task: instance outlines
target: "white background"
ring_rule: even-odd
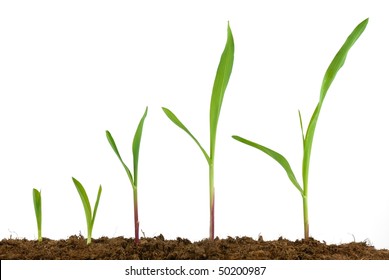
[[[319,273],[322,279],[328,279],[332,277],[351,277],[367,279],[374,274],[374,279],[381,280],[387,280],[387,261],[365,261],[355,260],[351,261],[347,260],[339,261],[312,261],[302,260],[298,261],[272,260],[211,260],[207,261],[193,260],[186,261],[166,260],[162,261],[154,260],[139,260],[135,261],[113,260],[96,260],[82,261],[72,260],[60,261],[56,260],[42,261],[35,260],[23,261],[7,261],[2,261],[1,278],[7,280],[17,280],[36,276],[40,279],[58,279],[58,271],[61,271],[61,279],[77,278],[81,276],[96,279],[155,279],[155,277],[169,279],[182,279],[184,275],[180,275],[182,266],[186,274],[184,279],[226,279],[226,275],[239,271],[243,267],[260,267],[260,275],[240,276],[246,279],[260,279],[277,280],[287,278],[294,274],[299,280],[308,280],[315,279]],[[202,270],[202,275],[189,275],[197,270],[197,274]],[[127,268],[132,275],[126,275]],[[208,269],[209,274],[204,273],[204,269]],[[134,275],[136,273],[145,273],[142,275]],[[167,267],[169,275],[165,273]],[[165,275],[161,275],[161,269]]]
[[[160,108],[164,106],[172,110],[209,151],[209,106],[214,77],[226,40],[228,20],[235,38],[235,62],[219,120],[216,151],[216,235],[223,238],[230,236],[263,236],[266,241],[282,236],[292,240],[303,238],[302,199],[280,166],[268,156],[231,138],[234,133],[262,144],[284,154],[301,183],[302,144],[297,111],[301,110],[305,129],[316,105],[324,72],[340,47],[357,24],[369,16],[371,22],[354,46],[328,93],[318,123],[312,151],[309,195],[310,235],[316,239],[337,244],[345,242],[366,240],[378,248],[389,248],[389,181],[388,176],[389,136],[388,132],[389,22],[385,1],[138,1],[78,1],[1,1],[0,9],[0,237],[36,239],[37,235],[32,199],[32,187],[42,190],[44,238],[61,239],[74,234],[86,234],[84,209],[70,177],[75,177],[83,184],[93,204],[100,183],[103,190],[92,237],[134,236],[132,190],[125,172],[105,138],[105,130],[110,130],[126,163],[132,168],[132,138],[145,107],[149,106],[141,144],[139,174],[139,206],[140,228],[148,238],[162,233],[167,238],[184,237],[194,241],[208,237],[209,223],[208,168],[202,153],[187,135],[168,120]]]

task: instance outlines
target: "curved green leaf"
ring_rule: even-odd
[[[130,181],[133,188],[137,187],[136,186],[134,182],[133,176],[132,176],[131,172],[127,166],[123,161],[118,150],[114,140],[112,136],[108,130],[106,132],[106,136],[113,150],[119,159],[123,166],[128,176]]]
[[[316,126],[319,116],[322,104],[329,88],[336,76],[341,67],[344,65],[348,52],[360,36],[364,31],[368,23],[368,19],[365,19],[356,27],[348,37],[343,45],[335,56],[328,68],[324,76],[321,88],[320,97],[319,101],[312,116],[306,132],[304,144],[303,173],[303,181],[305,194],[307,193],[308,179],[309,168],[312,145]]]
[[[180,128],[186,132],[195,142],[201,150],[206,159],[208,163],[210,163],[210,159],[207,153],[203,148],[199,142],[185,126],[176,116],[175,114],[168,109],[163,107],[162,109],[169,119]]]
[[[232,33],[228,23],[227,36],[227,41],[219,63],[213,87],[210,108],[210,157],[212,161],[214,159],[216,136],[217,126],[223,100],[226,88],[228,84],[232,70],[234,58],[234,41]]]
[[[100,185],[95,203],[94,209],[91,222],[91,229],[92,231],[93,227],[97,211],[99,203],[102,190],[102,186]]]
[[[92,215],[90,203],[86,192],[84,188],[80,182],[74,178],[72,176],[72,179],[78,192],[82,202],[84,209],[87,223],[88,231],[89,233],[89,229],[91,224],[92,219]]]
[[[360,36],[364,31],[368,23],[369,19],[367,18],[358,25],[348,37],[345,42],[332,61],[327,70],[324,76],[321,89],[320,98],[320,102],[324,102],[323,101],[327,92],[337,73],[344,64],[348,53],[351,48]]]
[[[313,114],[312,113],[311,119],[308,126],[304,143],[304,149],[303,160],[302,169],[303,183],[305,194],[307,193],[308,180],[308,176],[310,163],[310,159],[311,153],[314,134],[315,129],[319,115],[321,108],[321,104],[323,103],[319,103],[316,107]]]
[[[143,127],[144,122],[147,115],[148,107],[146,107],[144,114],[139,123],[133,139],[132,149],[133,151],[133,157],[134,177],[134,185],[137,186],[138,163],[139,155],[140,144],[142,135]]]
[[[253,147],[256,148],[265,153],[271,157],[275,160],[283,167],[292,183],[299,191],[303,196],[303,191],[294,174],[288,162],[285,157],[278,153],[268,148],[248,140],[238,136],[232,136],[232,138],[245,144]]]

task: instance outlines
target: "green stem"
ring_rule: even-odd
[[[308,195],[307,193],[302,196],[303,200],[303,206],[304,224],[304,234],[305,240],[308,240],[309,238],[309,228],[308,211]]]
[[[136,185],[133,189],[133,193],[134,209],[134,216],[135,234],[135,244],[139,244],[139,228],[138,211],[138,203],[137,194],[137,190]]]
[[[214,239],[214,226],[215,228],[214,221],[214,209],[215,199],[214,180],[214,165],[212,160],[209,165],[209,181],[210,201],[210,233],[209,238],[212,242]]]
[[[91,233],[92,235],[91,230],[92,232],[91,226],[88,226],[87,242],[87,244],[88,246],[91,242]]]
[[[42,240],[42,235],[41,230],[42,229],[38,228],[38,241],[41,242]]]

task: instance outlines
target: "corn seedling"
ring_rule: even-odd
[[[232,32],[228,23],[227,36],[227,41],[219,63],[219,64],[214,82],[210,107],[210,153],[209,155],[193,135],[176,116],[173,112],[166,108],[162,108],[165,113],[170,120],[189,135],[193,139],[200,149],[205,157],[209,166],[209,182],[210,204],[210,232],[209,236],[210,240],[214,240],[214,213],[215,199],[214,176],[215,145],[216,141],[216,132],[223,99],[226,88],[227,87],[232,70],[234,57],[234,42]]]
[[[42,241],[42,229],[41,231],[42,225],[42,212],[41,195],[41,191],[36,190],[38,189],[33,188],[33,201],[35,212],[36,219],[37,223],[38,239],[39,243],[40,242]]]
[[[133,139],[132,147],[133,155],[133,175],[127,166],[122,159],[112,136],[109,131],[106,131],[106,136],[113,150],[119,159],[123,166],[131,183],[133,190],[134,217],[135,231],[135,243],[139,243],[139,231],[138,208],[138,198],[137,194],[138,180],[138,170],[139,152],[144,122],[147,115],[148,108],[146,107],[144,114],[139,123]]]
[[[87,244],[91,244],[91,239],[93,227],[98,207],[102,189],[101,184],[99,188],[93,212],[92,214],[91,207],[88,197],[88,196],[84,188],[81,183],[74,178],[72,178],[72,179],[79,194],[84,208],[86,218],[87,228]]]
[[[314,135],[315,130],[324,99],[331,84],[335,78],[337,73],[343,65],[346,59],[348,52],[363,32],[368,24],[368,19],[366,19],[357,26],[349,36],[332,61],[324,75],[321,88],[319,101],[312,115],[307,129],[304,136],[301,113],[298,110],[301,131],[302,135],[303,149],[302,174],[303,188],[298,182],[291,168],[289,163],[284,156],[268,148],[243,138],[238,136],[231,136],[235,139],[243,143],[258,149],[270,156],[280,164],[285,170],[290,180],[300,193],[303,200],[304,234],[305,239],[309,239],[308,205],[308,177],[311,152]]]

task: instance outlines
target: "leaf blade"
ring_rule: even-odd
[[[303,195],[303,191],[294,174],[291,168],[289,163],[284,156],[266,147],[246,139],[239,136],[234,135],[232,138],[240,142],[250,146],[258,149],[271,157],[276,161],[283,167],[292,183],[297,189]]]
[[[306,133],[304,144],[303,162],[302,167],[303,184],[304,188],[304,193],[306,194],[307,192],[308,178],[310,162],[310,159],[312,147],[314,135],[315,130],[319,115],[321,108],[321,104],[323,103],[318,103],[311,117]]]
[[[134,179],[134,184],[137,188],[137,183],[138,175],[137,177],[138,172],[138,168],[139,156],[140,145],[143,129],[144,122],[147,115],[148,109],[148,107],[146,107],[145,111],[139,123],[133,139],[132,149],[133,151],[133,162],[134,174],[133,181]]]
[[[36,218],[38,231],[38,241],[41,241],[42,239],[41,234],[42,218],[42,214],[41,195],[41,191],[36,190],[38,189],[33,188],[33,201]]]
[[[122,159],[119,152],[113,137],[112,136],[111,134],[107,129],[106,134],[107,139],[113,150],[119,159],[123,166],[127,174],[133,188],[135,188],[134,180],[131,172],[127,166]]]
[[[346,40],[330,64],[323,78],[320,94],[320,98],[318,103],[312,116],[306,132],[304,144],[304,152],[302,174],[303,172],[303,178],[304,192],[307,193],[309,167],[312,147],[314,135],[317,123],[323,102],[328,90],[336,76],[338,72],[344,64],[348,54],[348,52],[364,31],[368,23],[368,18],[357,25],[357,26],[351,33]]]
[[[41,192],[34,188],[33,191],[33,197],[34,207],[37,218],[37,221],[38,219],[40,224],[41,220]]]
[[[201,150],[206,159],[209,164],[210,162],[210,158],[206,151],[204,149],[199,142],[193,135],[186,127],[177,117],[173,112],[168,109],[164,107],[162,107],[162,109],[168,118],[175,124],[189,135],[195,142]]]
[[[348,53],[351,48],[361,35],[364,31],[368,23],[369,19],[368,18],[363,21],[353,30],[344,43],[338,52],[335,56],[325,73],[322,84],[321,89],[320,98],[320,102],[324,102],[323,101],[329,88],[336,76],[341,67],[343,66],[347,57]]]
[[[298,110],[299,118],[300,125],[302,137],[303,147],[304,149],[305,143],[305,138],[304,134],[303,125],[302,118],[300,110]]]
[[[88,230],[88,233],[90,228],[92,217],[92,215],[91,208],[88,196],[84,188],[80,182],[76,179],[73,176],[72,179],[77,190],[81,199],[83,205],[86,218],[87,222]]]
[[[217,127],[224,95],[232,72],[234,57],[234,48],[235,50],[233,35],[228,22],[227,35],[227,41],[223,52],[220,59],[215,78],[213,87],[210,108],[210,159],[214,160]]]
[[[94,209],[91,222],[91,231],[93,228],[95,219],[99,203],[102,190],[102,186],[100,185],[95,203]]]

